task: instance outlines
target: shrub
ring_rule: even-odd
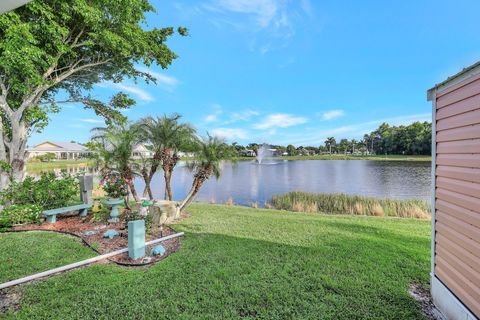
[[[17,182],[13,181],[8,188],[0,192],[0,204],[5,206],[18,205],[35,205],[44,210],[52,209],[66,206],[78,201],[79,197],[79,191],[78,180],[73,176],[64,173],[61,177],[57,177],[53,172],[49,173],[42,173],[38,179],[31,177],[27,177],[23,182]]]
[[[36,223],[40,221],[40,217],[42,210],[39,206],[31,204],[16,204],[8,207],[0,211],[0,229],[7,228],[11,227],[12,225],[26,223]]]
[[[35,159],[42,162],[50,162],[54,160],[56,160],[56,155],[52,153],[47,153],[45,154],[36,156],[32,159]]]
[[[102,179],[100,183],[103,187],[103,189],[107,194],[110,198],[116,198],[123,197],[128,195],[128,188],[127,179],[123,178],[117,173],[109,174]]]

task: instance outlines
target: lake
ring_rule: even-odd
[[[430,196],[431,166],[430,162],[401,161],[338,160],[300,160],[298,161],[280,161],[274,164],[265,164],[259,165],[251,161],[240,161],[236,164],[227,163],[223,164],[223,173],[219,180],[212,178],[206,182],[197,197],[196,201],[223,203],[231,199],[237,204],[248,205],[256,202],[260,207],[274,195],[294,191],[298,191],[353,194],[383,198],[408,199],[416,198],[428,200]],[[175,200],[183,199],[191,186],[192,175],[182,161],[177,167],[172,178],[172,187]],[[161,172],[153,178],[152,187],[156,199],[162,199],[164,192],[163,174]],[[143,190],[144,182],[137,178],[136,185],[139,191]],[[74,173],[85,169],[71,168],[66,171]]]
[[[261,205],[270,200],[273,195],[285,193],[291,191],[298,191],[354,194],[384,198],[409,199],[413,198],[430,199],[430,162],[365,161],[359,160],[348,161],[336,160],[330,161],[318,160],[299,161],[282,161],[275,164],[267,164],[259,165],[250,161],[240,161],[235,166],[227,162],[224,166],[222,175],[218,181],[213,178],[205,183],[197,198],[198,201],[224,203],[230,198],[237,204],[246,205],[256,202]],[[184,166],[177,168],[172,181],[175,199],[182,199],[188,191],[192,180],[190,172]],[[163,177],[159,175],[154,179],[152,186],[156,197],[161,197],[163,193]],[[143,183],[138,182],[138,186],[143,188]]]

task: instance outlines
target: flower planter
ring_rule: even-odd
[[[117,222],[119,221],[119,217],[118,219],[120,213],[118,208],[120,204],[121,204],[125,201],[121,198],[110,198],[105,201],[105,204],[111,207],[110,216],[109,222]]]

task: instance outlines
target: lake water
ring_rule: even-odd
[[[223,203],[230,198],[237,204],[246,205],[256,202],[261,205],[270,200],[273,195],[285,193],[291,191],[299,191],[354,194],[384,198],[409,199],[415,198],[430,199],[430,162],[371,161],[354,160],[350,161],[335,160],[331,161],[319,160],[305,160],[303,161],[282,161],[275,164],[267,164],[259,165],[250,161],[241,161],[234,165],[228,163],[224,164],[222,174],[219,180],[212,178],[205,183],[197,197],[197,201]],[[183,199],[190,187],[192,180],[192,175],[185,166],[180,166],[175,170],[172,180],[172,187],[175,199]],[[157,175],[152,183],[152,187],[156,197],[161,198],[164,192],[163,181],[163,175]],[[140,180],[137,184],[142,191],[144,185]]]
[[[197,197],[196,201],[223,203],[231,199],[237,204],[248,205],[255,202],[261,207],[274,195],[294,191],[298,191],[353,194],[383,198],[410,199],[416,198],[429,200],[430,195],[431,175],[430,162],[394,161],[334,160],[301,160],[297,161],[280,161],[274,164],[265,164],[259,165],[251,161],[240,161],[236,164],[224,163],[222,175],[218,181],[213,177],[205,183]],[[182,200],[190,189],[192,178],[191,172],[186,168],[185,163],[179,163],[172,176],[172,187],[175,200]],[[162,199],[164,194],[163,174],[161,172],[153,178],[152,187],[156,199]],[[136,185],[139,192],[143,191],[144,182],[137,178]],[[73,173],[79,170],[73,168],[67,171]]]

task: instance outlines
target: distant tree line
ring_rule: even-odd
[[[270,145],[271,149],[275,149],[276,155],[287,155],[291,156],[300,155],[331,154],[368,154],[421,155],[431,155],[431,141],[432,127],[430,122],[415,122],[409,125],[391,126],[386,123],[381,124],[377,129],[364,135],[362,139],[358,140],[354,139],[342,139],[338,140],[334,137],[329,137],[318,146],[300,146],[296,147],[292,145],[283,146],[281,145]],[[251,143],[245,146],[233,142],[233,146],[240,155],[247,155],[246,151],[250,150],[256,153],[261,144],[257,143]]]

